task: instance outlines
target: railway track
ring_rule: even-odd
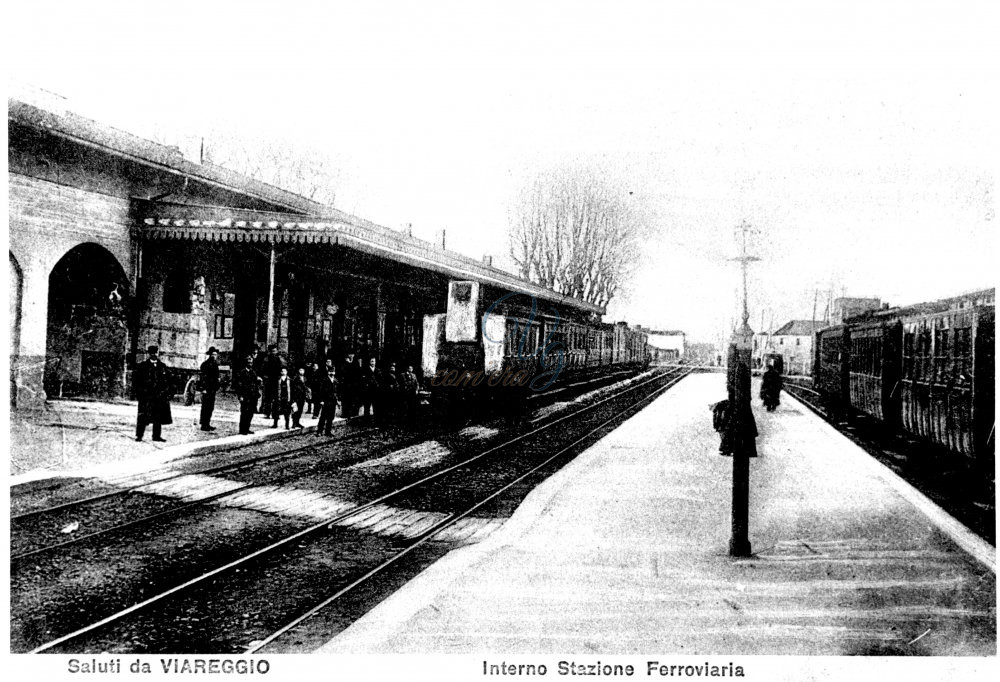
[[[784,389],[873,457],[921,492],[982,539],[995,546],[995,497],[991,479],[987,481],[958,455],[935,445],[898,433],[889,432],[875,420],[858,414],[842,415],[828,408],[822,395],[807,387],[786,383]]]
[[[192,647],[194,651],[257,651],[280,640],[287,649],[296,647],[286,643],[319,613],[329,611],[332,604],[360,598],[353,608],[363,608],[373,590],[391,589],[393,584],[453,547],[487,533],[504,512],[482,515],[484,509],[505,505],[500,499],[542,472],[630,412],[621,408],[622,400],[639,393],[646,401],[679,380],[684,372],[657,375],[561,417],[549,419],[512,438],[451,461],[431,473],[401,483],[351,508],[286,533],[273,532],[270,542],[224,562],[75,629],[47,639],[37,630],[28,650],[38,653],[48,651],[124,651],[147,652]],[[248,646],[245,633],[233,633],[233,624],[248,619],[251,610],[260,621],[242,626],[255,635]],[[349,570],[325,570],[322,581],[316,578],[317,564],[344,563]],[[406,525],[388,509],[410,509],[417,522]],[[221,618],[227,622],[228,634],[219,634],[211,624]],[[261,604],[261,585],[270,586],[280,597],[266,596]],[[305,592],[315,605],[303,612],[299,602]],[[318,594],[317,585],[338,585],[332,594]],[[325,618],[321,632],[335,631],[338,623]],[[364,560],[337,559],[363,550]],[[385,535],[386,524],[396,524],[398,533]],[[273,619],[280,616],[288,621],[278,628]],[[477,481],[472,493],[464,492],[470,481]],[[350,605],[339,618],[350,618]],[[598,426],[586,426],[587,419],[598,421]],[[288,583],[299,585],[289,592]],[[381,581],[381,588],[369,587]],[[555,454],[539,455],[555,449]]]
[[[167,466],[161,470],[111,481],[106,487],[93,494],[48,504],[48,495],[39,495],[34,505],[30,500],[18,500],[22,511],[14,511],[11,517],[11,562],[17,562],[57,549],[92,540],[105,534],[116,533],[150,524],[208,503],[218,503],[260,484],[252,480],[196,497],[181,505],[175,499],[159,496],[160,492],[177,482],[196,477],[235,473],[264,465],[275,467],[285,461],[311,454],[330,453],[332,447],[338,448],[367,437],[384,437],[384,432],[373,428],[353,428],[345,426],[346,432],[333,439],[246,457],[245,451],[260,449],[260,444],[248,444],[226,452],[227,463],[178,471]],[[441,427],[434,426],[409,432],[396,442],[413,441],[421,437],[436,438]],[[558,389],[560,395],[576,387],[602,384],[624,374],[620,372],[613,375],[593,378]],[[294,481],[297,474],[278,471],[270,485]],[[104,527],[91,530],[96,518]],[[262,478],[258,470],[253,478]],[[115,516],[128,520],[115,521]],[[63,529],[76,528],[69,533]]]

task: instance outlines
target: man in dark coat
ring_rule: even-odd
[[[261,408],[267,418],[272,416],[274,400],[280,374],[285,365],[277,350],[277,345],[268,345],[267,354],[261,364],[260,373],[264,387],[262,404]]]
[[[357,416],[359,404],[358,387],[360,368],[355,359],[354,351],[348,351],[345,357],[344,362],[338,373],[341,397],[342,415],[345,419]]]
[[[376,394],[374,399],[376,419],[382,423],[390,422],[397,416],[400,391],[399,379],[397,375],[395,363],[391,362],[375,369],[376,384]]]
[[[378,390],[378,379],[376,375],[376,359],[372,356],[367,364],[361,367],[358,374],[357,393],[364,416],[369,417],[372,415],[372,409],[377,398]]]
[[[200,365],[200,384],[202,392],[202,400],[200,416],[201,431],[214,431],[215,427],[211,426],[211,420],[214,410],[216,397],[219,387],[219,366],[217,360],[217,350],[213,345],[207,352],[208,358]]]
[[[170,399],[172,392],[167,367],[158,359],[158,346],[150,346],[147,350],[147,360],[137,366],[134,373],[133,382],[135,395],[138,401],[138,410],[135,441],[142,441],[146,425],[152,423],[152,441],[165,442],[161,435],[161,425],[173,423],[170,408]]]
[[[780,393],[782,389],[782,379],[780,374],[772,363],[767,368],[762,377],[760,393],[760,398],[768,411],[772,411],[776,408],[780,401]]]
[[[415,418],[418,409],[420,384],[412,365],[408,365],[405,371],[401,373],[400,378],[401,404],[401,409],[403,414],[407,420],[411,420]]]
[[[319,418],[316,429],[316,436],[332,435],[332,426],[335,416],[338,397],[338,388],[335,368],[329,367],[325,376],[321,376],[315,383],[313,397],[316,404],[320,404]]]
[[[299,368],[297,374],[292,378],[291,391],[291,399],[293,407],[292,418],[292,427],[298,429],[303,428],[300,420],[307,402],[311,400],[311,388],[310,383],[307,379],[307,373],[306,368]]]
[[[233,387],[240,401],[240,411],[239,432],[242,436],[252,434],[250,427],[253,416],[256,410],[257,402],[260,397],[260,390],[257,376],[253,367],[253,355],[247,355],[244,365],[236,374],[233,380]]]
[[[278,424],[279,416],[283,416],[286,430],[290,429],[289,419],[292,407],[292,380],[288,375],[287,368],[282,368],[276,381],[276,385],[273,392],[273,401],[271,409],[271,413],[274,421],[273,428],[277,428]]]
[[[321,377],[319,365],[315,362],[310,362],[304,371],[305,373],[306,396],[305,401],[305,411],[314,416],[318,415],[318,408],[313,400],[312,393],[315,381]],[[300,374],[303,372],[300,368]]]

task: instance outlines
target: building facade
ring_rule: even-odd
[[[812,370],[813,333],[827,323],[808,320],[792,320],[772,333],[754,334],[752,354],[754,365],[760,368],[766,367],[773,358],[780,357],[783,372],[787,374],[810,375]]]
[[[274,344],[291,365],[342,357],[348,351],[419,367],[424,316],[444,312],[449,280],[479,281],[487,297],[517,292],[589,317],[604,315],[601,307],[570,299],[485,264],[209,163],[189,162],[176,148],[160,145],[69,113],[9,99],[8,126],[10,251],[9,255],[11,404],[18,407],[38,406],[48,397],[129,395],[132,369],[148,345],[158,345],[179,389],[196,372],[208,347],[217,347],[224,373],[254,349]]]

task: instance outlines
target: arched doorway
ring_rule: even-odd
[[[9,314],[10,334],[9,338],[10,370],[10,405],[14,406],[16,402],[17,389],[16,372],[18,364],[17,360],[19,356],[20,342],[21,315],[23,288],[23,274],[19,265],[13,254],[9,252]]]
[[[110,252],[97,244],[87,243],[74,247],[58,261],[49,276],[48,321],[46,352],[45,387],[49,398],[79,395],[109,396],[124,394],[126,357],[129,349],[128,308],[131,303],[128,278],[118,262]]]

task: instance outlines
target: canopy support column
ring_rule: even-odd
[[[270,250],[269,279],[267,317],[267,329],[266,336],[268,345],[277,344],[277,331],[274,324],[275,312],[275,282],[276,260],[276,247],[272,242]]]

